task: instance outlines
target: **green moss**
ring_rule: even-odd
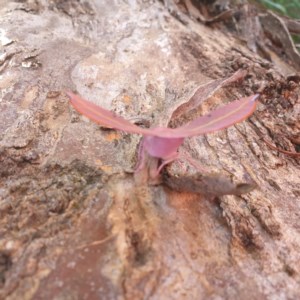
[[[296,19],[300,19],[300,0],[257,0],[257,1],[269,9],[274,11],[277,13]],[[300,36],[298,35],[292,35],[293,41],[294,39],[295,44],[299,44],[300,42]]]
[[[284,15],[288,16],[292,18],[299,19],[300,17],[300,0],[256,0],[268,8]]]

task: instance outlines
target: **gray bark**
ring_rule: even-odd
[[[300,290],[299,177],[299,163],[296,156],[289,156],[269,148],[262,138],[292,151],[299,142],[299,79],[283,76],[278,65],[273,65],[247,48],[246,44],[222,27],[207,26],[188,17],[185,24],[174,18],[159,1],[36,1],[0,2],[1,30],[0,83],[1,89],[0,112],[0,298],[11,299],[297,299]],[[71,107],[64,91],[74,90],[84,97],[131,120],[142,120],[157,125],[170,115],[170,110],[185,101],[196,87],[215,79],[226,78],[240,68],[247,69],[248,75],[244,81],[219,90],[196,111],[198,115],[226,102],[254,93],[262,86],[261,104],[249,120],[222,131],[189,139],[184,144],[185,149],[206,168],[241,183],[250,177],[259,187],[249,193],[216,197],[200,195],[191,191],[178,191],[164,186],[139,186],[134,182],[132,171],[135,163],[139,136],[101,128],[75,112]],[[172,178],[194,177],[195,170],[185,162],[181,167],[176,161],[164,171]]]

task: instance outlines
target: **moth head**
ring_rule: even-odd
[[[154,136],[145,136],[144,139],[144,147],[150,156],[163,159],[163,160],[167,160],[171,158],[176,154],[179,147],[183,142],[185,138],[165,138]]]

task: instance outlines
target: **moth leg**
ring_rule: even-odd
[[[148,170],[150,179],[152,183],[156,183],[160,181],[159,176],[159,169],[158,165],[159,163],[159,159],[154,157],[149,157],[148,166]]]
[[[142,185],[147,184],[149,177],[149,163],[151,162],[151,158],[146,151],[144,145],[144,139],[142,139],[139,145],[138,150],[138,159],[134,172],[134,179],[136,184],[138,185]]]
[[[186,151],[185,150],[181,150],[181,153],[179,153],[178,158],[179,159],[188,161],[191,165],[199,171],[203,173],[207,173],[209,171],[204,167],[196,160]]]
[[[146,162],[146,158],[144,146],[144,139],[142,139],[139,145],[138,150],[138,159],[136,164],[134,168],[135,172],[138,172],[142,170],[145,166]]]
[[[179,158],[179,154],[180,153],[176,152],[169,158],[170,159],[164,160],[163,161],[159,167],[157,168],[156,173],[155,173],[152,175],[156,177],[157,176],[158,176],[161,171],[165,165],[169,164],[170,163]]]

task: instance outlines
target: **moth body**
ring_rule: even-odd
[[[163,159],[164,160],[168,160],[176,155],[177,151],[179,147],[183,142],[185,138],[165,138],[154,136],[145,136],[144,139],[143,144],[144,142],[144,148],[150,156]]]
[[[155,161],[149,168],[150,177],[157,177],[164,166],[179,158],[178,149],[183,142],[185,138],[208,133],[223,129],[244,120],[252,114],[256,107],[256,103],[259,96],[258,94],[236,100],[222,107],[218,108],[206,115],[199,117],[183,126],[176,128],[161,127],[151,128],[143,128],[131,123],[127,120],[109,111],[81,98],[75,94],[68,92],[72,104],[76,110],[102,126],[137,134],[142,134],[144,138],[139,151],[139,160],[136,172],[140,171],[147,166],[145,160],[149,158],[143,154],[147,153],[150,157],[155,158],[152,162]]]

